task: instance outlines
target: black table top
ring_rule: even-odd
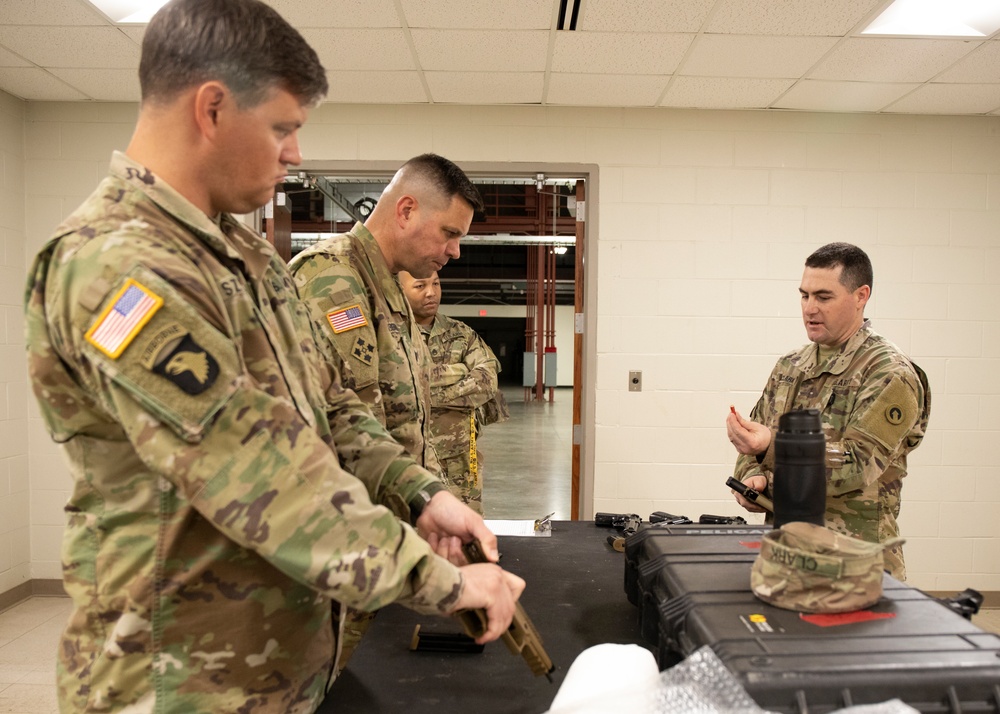
[[[544,676],[535,677],[520,655],[512,655],[502,641],[490,642],[480,654],[441,654],[408,650],[415,626],[421,624],[421,632],[461,632],[458,621],[421,615],[394,605],[381,610],[345,670],[336,681],[318,712],[325,714],[348,712],[421,712],[472,711],[476,714],[540,714],[548,709],[571,663],[585,648],[602,643],[636,644],[651,649],[641,638],[637,609],[629,603],[623,590],[624,556],[610,547],[605,540],[614,530],[594,526],[591,521],[556,521],[550,537],[499,537],[502,566],[528,581],[520,602],[542,637],[545,648],[556,667],[551,684]]]

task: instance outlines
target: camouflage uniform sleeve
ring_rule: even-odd
[[[855,398],[841,438],[830,440],[828,429],[827,452],[827,466],[831,468],[829,487],[832,494],[848,493],[875,483],[886,471],[889,466],[907,447],[906,439],[921,418],[924,399],[924,389],[915,372],[907,365],[891,360],[878,365],[865,377]]]
[[[378,379],[379,365],[375,319],[371,307],[371,298],[362,279],[350,265],[337,257],[318,252],[293,262],[292,268],[298,293],[308,306],[313,317],[315,338],[325,346],[324,353],[340,375],[343,385],[354,392],[382,424],[386,423],[383,401]],[[356,307],[360,314],[351,322],[345,320],[343,328],[335,328],[332,323],[344,311]]]
[[[759,458],[757,456],[740,454],[737,459],[734,471],[734,476],[737,480],[744,481],[748,478],[755,475],[763,475],[768,478],[768,493],[772,486],[773,465],[766,467],[766,456],[771,450],[770,444],[766,453]],[[750,420],[760,423],[766,424],[764,415],[771,411],[766,393],[761,396],[749,415]],[[774,438],[775,431],[772,427],[772,445]]]
[[[362,483],[342,469],[325,439],[326,424],[313,424],[287,399],[274,397],[248,377],[228,330],[224,311],[213,304],[201,274],[182,260],[165,261],[154,269],[137,264],[102,297],[93,293],[94,276],[117,273],[117,266],[137,263],[136,254],[116,256],[113,242],[92,241],[87,256],[79,256],[61,268],[65,275],[49,281],[45,298],[53,344],[100,408],[122,427],[138,458],[151,470],[170,482],[197,511],[235,543],[257,552],[282,572],[329,597],[361,609],[374,609],[395,601],[424,612],[446,613],[459,597],[463,583],[459,570],[434,554],[427,543],[383,506],[372,505]],[[132,346],[116,357],[105,353],[89,334],[120,297],[127,279],[163,302],[135,337]],[[381,469],[387,462],[402,473],[413,463],[375,426],[357,429],[349,449],[359,452],[371,444],[371,462],[358,455],[352,467]],[[177,389],[186,371],[171,370],[173,365],[199,374],[197,384]],[[180,348],[202,356],[200,361],[176,361]],[[115,236],[118,245],[128,245],[130,236]],[[183,340],[165,339],[183,333]]]
[[[498,373],[501,366],[489,347],[478,335],[474,333],[460,362],[435,366],[432,371],[431,387],[432,391],[432,400],[435,406],[448,408],[463,409],[479,407],[494,397],[498,389]]]
[[[325,391],[329,422],[337,453],[344,467],[365,483],[370,499],[386,506],[404,520],[410,521],[409,504],[419,492],[436,489],[442,482],[433,472],[437,462],[429,462],[427,469],[422,467],[406,454],[402,446],[396,442],[353,391],[343,388],[337,381],[334,372]]]

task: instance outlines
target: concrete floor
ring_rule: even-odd
[[[554,512],[553,520],[569,520],[571,516],[572,406],[572,387],[556,388],[553,402],[543,401],[524,402],[524,388],[504,386],[503,391],[510,408],[510,420],[485,427],[477,445],[483,457],[484,511],[486,519],[536,519]]]

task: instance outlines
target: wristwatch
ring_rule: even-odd
[[[431,482],[426,485],[414,495],[412,499],[408,502],[411,524],[415,524],[418,519],[435,494],[448,489],[441,482]]]

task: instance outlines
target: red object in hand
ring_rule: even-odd
[[[735,415],[736,415],[736,413],[734,405],[731,405],[730,408],[732,414]]]

